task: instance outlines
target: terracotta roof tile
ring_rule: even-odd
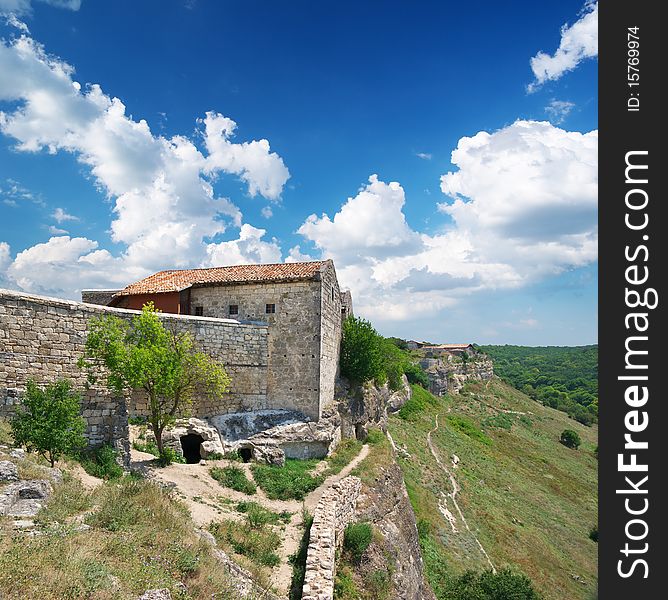
[[[177,292],[195,286],[210,284],[221,284],[267,282],[277,282],[313,279],[320,271],[327,261],[240,265],[200,269],[172,270],[161,271],[129,285],[115,295],[120,296],[172,292]]]

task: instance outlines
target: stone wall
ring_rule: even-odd
[[[341,295],[335,271],[331,262],[322,272],[322,287],[320,311],[321,328],[320,337],[320,410],[334,400],[336,377],[338,373],[341,335]]]
[[[24,294],[0,289],[0,417],[13,414],[28,379],[33,378],[40,384],[53,382],[61,378],[69,378],[82,393],[82,411],[87,423],[86,434],[92,445],[108,442],[127,445],[127,416],[145,411],[146,403],[139,394],[129,399],[116,398],[100,385],[86,390],[86,375],[76,366],[77,359],[83,354],[89,319],[108,313],[128,320],[138,312]],[[161,315],[166,326],[191,332],[200,348],[223,362],[233,381],[230,392],[212,402],[204,402],[195,410],[198,416],[267,408],[268,327],[261,324],[241,324],[235,321],[196,317]]]
[[[263,322],[269,324],[267,385],[269,390],[266,408],[298,411],[315,420],[320,418],[320,326],[321,282],[314,280],[277,283],[221,285],[191,289],[191,310],[201,307],[204,316],[228,318],[230,305],[238,307],[236,318],[242,321]],[[266,313],[267,304],[275,305],[275,313]]]
[[[361,480],[357,477],[349,476],[334,484],[324,492],[315,510],[311,528],[306,563],[306,568],[302,593],[302,600],[332,600],[334,592],[335,561],[337,547],[343,542],[343,534],[347,525],[351,522],[355,514],[356,507],[361,488]]]

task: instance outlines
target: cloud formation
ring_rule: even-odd
[[[32,0],[0,0],[0,15],[7,14],[7,15],[11,14],[19,16],[28,15],[32,14]],[[37,0],[37,1],[56,7],[76,11],[80,10],[81,4],[81,0]]]
[[[565,24],[561,29],[561,38],[559,48],[551,55],[541,51],[531,58],[530,63],[535,79],[526,89],[531,93],[537,89],[546,82],[558,80],[565,73],[575,69],[581,61],[598,56],[598,2],[594,0],[588,0],[585,4],[577,21],[572,25]]]
[[[569,101],[564,101],[553,99],[544,109],[552,123],[558,125],[564,122],[568,116],[575,107],[575,104]]]
[[[438,204],[438,210],[452,221],[435,235],[421,233],[409,227],[404,212],[406,198],[402,186],[398,182],[385,183],[373,175],[355,197],[347,200],[333,217],[311,215],[298,231],[326,257],[335,259],[342,284],[355,290],[357,307],[366,316],[378,321],[401,320],[424,311],[433,314],[476,291],[517,288],[548,276],[591,263],[597,256],[597,131],[585,134],[565,131],[545,122],[519,121],[494,133],[480,132],[472,137],[462,137],[452,155],[452,162],[458,169],[441,176],[441,190],[449,199]]]
[[[247,249],[249,262],[259,252],[268,252],[253,228],[243,230],[237,240],[218,241],[229,227],[242,228],[242,212],[229,199],[217,196],[214,190],[215,180],[223,174],[235,176],[244,183],[249,196],[259,196],[277,202],[290,172],[265,139],[238,143],[234,141],[236,122],[212,110],[198,121],[203,148],[198,148],[193,140],[183,136],[164,137],[153,133],[145,120],[133,120],[121,100],[106,95],[98,84],[83,86],[74,79],[74,69],[63,61],[47,54],[42,46],[25,34],[8,42],[0,39],[0,101],[10,102],[11,110],[0,113],[0,132],[14,139],[16,150],[22,152],[69,152],[89,168],[96,184],[113,202],[112,240],[125,246],[122,256],[114,258],[104,250],[98,250],[91,262],[91,248],[97,248],[97,242],[80,238],[55,238],[19,254],[9,272],[25,290],[49,291],[36,283],[38,274],[43,281],[60,283],[77,279],[52,277],[53,273],[60,272],[64,257],[76,263],[86,285],[105,266],[113,265],[114,273],[122,273],[125,281],[161,268],[197,266],[219,255],[242,256]],[[74,219],[61,208],[52,215],[58,223]]]

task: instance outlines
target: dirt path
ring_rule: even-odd
[[[452,491],[448,493],[442,491],[442,502],[439,502],[439,509],[445,518],[450,524],[454,533],[458,532],[456,525],[456,519],[447,506],[447,499],[450,499],[460,518],[464,526],[474,539],[491,568],[494,573],[496,573],[496,569],[489,556],[475,534],[471,530],[457,502],[456,496],[461,489],[454,475],[453,471],[445,464],[441,460],[432,442],[432,434],[436,432],[439,428],[439,415],[436,415],[435,422],[435,426],[427,435],[427,443],[431,453],[439,466],[449,478],[452,487]],[[453,469],[457,467],[453,460]]]
[[[234,463],[225,460],[209,461],[204,465],[174,463],[168,467],[157,469],[151,467],[150,463],[155,456],[132,449],[131,454],[133,466],[148,472],[152,478],[165,484],[174,485],[179,496],[188,507],[197,526],[205,529],[211,521],[223,519],[241,520],[245,517],[234,508],[238,502],[251,500],[274,512],[288,511],[293,515],[281,533],[282,543],[277,552],[280,558],[280,564],[272,571],[271,582],[281,596],[287,597],[292,579],[292,566],[289,562],[289,557],[297,551],[303,534],[302,512],[304,508],[312,514],[324,491],[329,487],[349,474],[369,454],[369,447],[365,443],[357,456],[337,474],[327,477],[321,485],[307,496],[304,501],[292,500],[272,500],[258,487],[256,494],[250,496],[222,486],[209,475],[209,467],[214,466],[227,466],[232,464],[245,470],[248,477],[252,479],[250,464]],[[324,461],[316,468],[325,469]]]

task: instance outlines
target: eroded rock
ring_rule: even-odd
[[[0,483],[18,481],[19,477],[17,467],[13,462],[4,460],[0,462]]]

